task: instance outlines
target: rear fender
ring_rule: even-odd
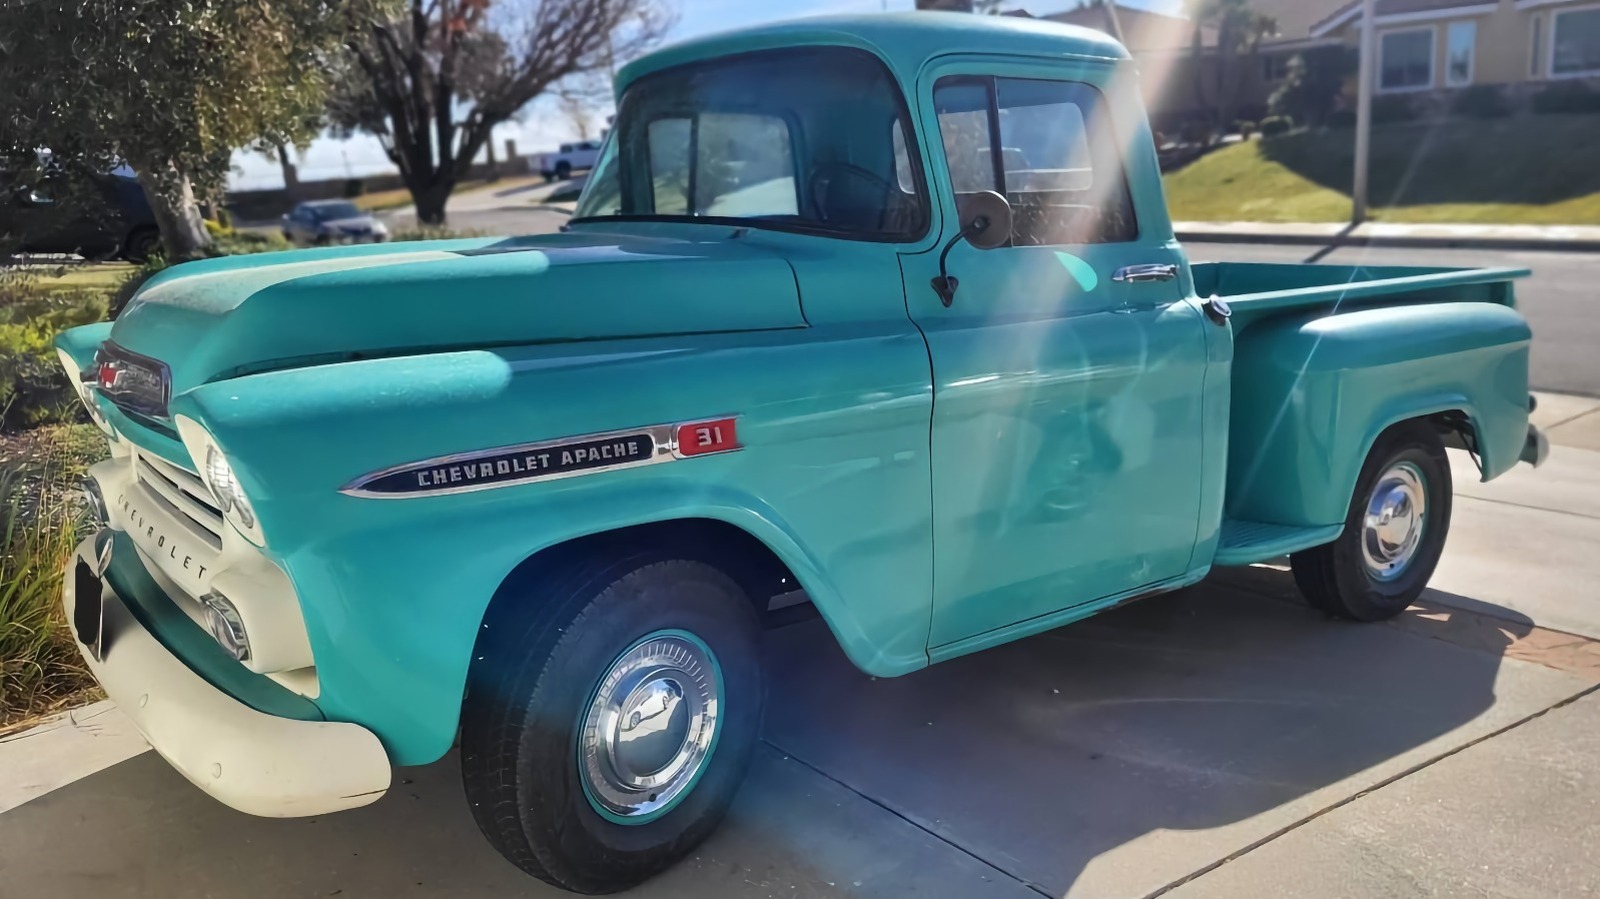
[[[1485,303],[1454,303],[1377,308],[1330,315],[1299,315],[1260,322],[1239,335],[1235,360],[1226,509],[1231,518],[1302,526],[1321,526],[1342,523],[1363,462],[1382,432],[1400,421],[1454,412],[1465,416],[1472,426],[1485,481],[1516,464],[1528,435],[1528,350],[1532,335],[1521,315],[1507,306]]]

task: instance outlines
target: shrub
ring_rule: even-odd
[[[429,225],[417,224],[408,228],[397,230],[391,236],[393,241],[414,241],[443,240],[485,236],[484,232],[475,230],[456,230],[444,225]]]
[[[342,193],[343,197],[348,198],[356,198],[364,195],[366,191],[363,179],[357,178],[349,178],[344,183]]]
[[[1356,123],[1356,111],[1352,109],[1339,109],[1330,113],[1325,120],[1328,127],[1335,128],[1352,128]]]
[[[1258,129],[1256,122],[1245,120],[1241,120],[1234,123],[1234,128],[1235,132],[1247,138]]]
[[[104,456],[106,446],[92,426],[78,425],[33,432],[41,437],[30,444],[45,458],[32,460],[29,468],[14,462],[0,468],[0,732],[79,698],[94,687],[82,664],[59,602],[61,575],[83,527],[84,512],[68,486],[92,460]]]
[[[1600,112],[1600,91],[1596,91],[1579,82],[1568,81],[1552,84],[1533,96],[1531,105],[1534,112],[1542,114],[1593,113]]]
[[[1392,124],[1415,121],[1416,114],[1409,99],[1404,96],[1377,96],[1372,103],[1372,120],[1374,124]]]
[[[108,297],[104,291],[78,290],[50,291],[30,272],[11,271],[0,273],[0,431],[8,431],[76,418],[82,411],[79,402],[61,367],[53,343],[55,335],[68,328],[103,320],[108,312]]]
[[[1282,81],[1268,98],[1268,111],[1274,115],[1285,115],[1300,123],[1313,125],[1327,121],[1348,79],[1356,71],[1354,50],[1341,46],[1309,49],[1290,58]]]
[[[214,241],[214,250],[217,255],[244,255],[267,252],[274,252],[292,249],[293,245],[276,232],[236,231],[217,237]]]
[[[1293,127],[1293,120],[1287,116],[1270,116],[1260,121],[1260,130],[1263,137],[1272,137],[1282,135],[1290,131]]]
[[[1485,120],[1507,117],[1511,112],[1511,108],[1500,89],[1492,85],[1475,85],[1459,92],[1452,98],[1449,108],[1450,114],[1472,119]]]

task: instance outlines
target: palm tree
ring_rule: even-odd
[[[1243,75],[1257,62],[1260,43],[1277,32],[1276,20],[1251,8],[1249,0],[1199,0],[1193,8],[1194,28],[1191,49],[1195,75],[1193,80],[1199,105],[1214,110],[1213,128],[1218,132],[1228,129],[1234,120]],[[1205,64],[1201,33],[1208,27],[1216,31],[1215,62],[1210,67]]]

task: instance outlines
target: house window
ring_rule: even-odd
[[[1543,18],[1541,14],[1535,13],[1530,20],[1530,28],[1531,32],[1529,62],[1529,79],[1537,79],[1542,70],[1541,63],[1543,31]]]
[[[1263,56],[1263,77],[1266,82],[1271,83],[1279,81],[1288,76],[1288,65],[1291,55],[1280,53],[1269,53]]]
[[[1451,22],[1447,28],[1445,80],[1447,86],[1456,87],[1470,85],[1473,80],[1473,69],[1476,38],[1476,23],[1472,21]]]
[[[1384,91],[1398,91],[1427,89],[1433,86],[1434,29],[1429,28],[1390,32],[1380,36],[1379,90]]]
[[[1581,9],[1556,11],[1552,14],[1550,74],[1554,77],[1571,77],[1600,74],[1600,6]]]

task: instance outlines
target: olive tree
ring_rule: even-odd
[[[183,259],[205,254],[210,242],[195,197],[220,194],[233,150],[252,144],[292,144],[303,140],[325,104],[328,61],[350,30],[384,15],[389,0],[185,0],[181,3],[140,0],[5,0],[0,7],[0,165],[20,179],[40,168],[91,176],[125,163],[134,168],[155,213],[169,259]]]
[[[405,8],[394,16],[374,18],[347,41],[347,59],[336,70],[338,83],[329,105],[329,117],[338,132],[364,131],[377,137],[411,193],[420,222],[442,224],[448,198],[498,126],[563,80],[607,69],[657,43],[671,24],[670,15],[654,0],[407,0]]]

